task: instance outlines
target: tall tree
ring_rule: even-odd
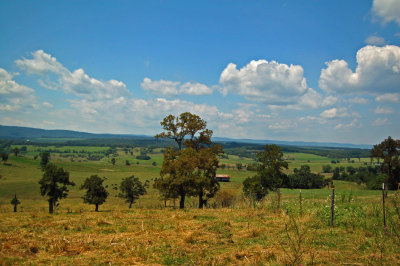
[[[131,177],[124,178],[121,183],[120,186],[121,194],[120,192],[118,196],[125,199],[128,204],[129,202],[129,208],[131,208],[133,203],[142,195],[144,195],[147,193],[146,189],[147,185],[147,181],[144,185],[139,179],[139,178],[133,176],[129,176]]]
[[[400,140],[395,140],[389,137],[380,143],[381,144],[374,145],[373,149],[371,149],[370,154],[371,159],[377,159],[379,163],[380,159],[382,159],[381,169],[383,173],[387,174],[387,178],[386,183],[389,189],[393,190],[397,189],[400,182]]]
[[[202,119],[198,116],[189,112],[185,112],[176,117],[171,114],[164,118],[160,123],[165,132],[160,133],[155,136],[157,138],[168,138],[174,140],[178,145],[179,150],[181,150],[183,144],[189,147],[195,148],[197,150],[203,145],[210,145],[211,141],[212,131],[207,129],[206,128],[207,123]]]
[[[283,173],[283,169],[288,169],[288,163],[284,161],[282,152],[280,147],[275,145],[265,145],[265,150],[257,154],[258,160],[261,164],[258,166],[257,173],[254,177],[250,177],[246,179],[243,183],[243,190],[245,195],[252,198],[256,200],[260,200],[268,194],[269,190],[273,191],[280,187],[284,184],[288,182],[287,175]]]
[[[69,191],[67,186],[73,186],[76,184],[69,180],[69,173],[62,168],[55,165],[49,162],[44,168],[44,172],[41,180],[39,181],[41,194],[42,196],[46,196],[49,204],[49,213],[53,213],[54,207],[59,200],[67,197]]]
[[[180,208],[184,208],[185,196],[199,196],[199,207],[202,207],[208,197],[212,197],[219,188],[218,183],[215,179],[215,172],[218,165],[218,153],[222,152],[222,148],[212,144],[211,139],[212,131],[206,128],[207,123],[197,115],[186,112],[176,117],[172,115],[167,115],[160,124],[165,131],[155,136],[158,138],[167,138],[172,139],[178,144],[178,152],[171,148],[165,149],[163,165],[160,173],[161,177],[155,182],[154,187],[158,189],[165,199],[169,197],[173,198],[180,197]]]
[[[103,204],[106,200],[109,194],[105,187],[103,185],[105,178],[101,178],[97,175],[93,175],[88,178],[86,178],[80,189],[86,189],[86,193],[85,194],[82,198],[83,199],[85,203],[94,204],[95,206],[95,210],[97,213],[99,205]]]
[[[49,163],[50,159],[50,153],[48,152],[42,152],[40,153],[41,161],[40,163],[42,170],[45,169],[46,165]]]
[[[196,152],[193,148],[188,148],[180,151],[176,151],[171,148],[166,148],[164,154],[164,158],[162,168],[160,174],[160,178],[158,178],[154,185],[156,189],[160,190],[161,194],[166,195],[179,195],[180,199],[179,207],[183,210],[186,196],[192,195],[194,187],[194,179],[196,167],[197,167],[195,157],[196,159]],[[162,191],[163,188],[169,191]]]

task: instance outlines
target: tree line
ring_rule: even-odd
[[[325,179],[322,175],[311,173],[309,166],[304,165],[299,169],[294,169],[293,175],[287,175],[282,171],[288,168],[288,163],[284,161],[281,148],[275,145],[265,145],[265,150],[257,154],[257,158],[260,163],[257,170],[257,174],[244,180],[243,185],[243,191],[246,196],[256,200],[261,200],[267,195],[269,191],[274,191],[282,187],[291,188],[320,188],[326,186],[331,180]],[[337,167],[333,170],[331,166],[323,166],[323,172],[333,172],[333,179],[350,181],[365,182],[369,189],[378,189],[382,187],[382,182],[390,190],[395,190],[400,188],[400,140],[395,140],[389,137],[372,148],[369,155],[372,161],[376,160],[379,166],[375,167],[361,167],[357,169],[353,167],[349,166],[346,172],[344,167]]]

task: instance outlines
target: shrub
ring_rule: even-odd
[[[221,190],[217,192],[214,199],[214,207],[221,207],[223,208],[230,207],[234,204],[236,200],[236,196],[232,191],[228,190]]]
[[[136,156],[136,159],[141,160],[149,160],[152,158],[150,156],[144,155],[140,155]]]

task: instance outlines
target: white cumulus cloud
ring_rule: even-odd
[[[389,123],[387,118],[381,119],[383,118],[377,118],[376,120],[372,122],[372,125],[375,126],[379,126],[388,125]]]
[[[348,63],[343,60],[334,60],[326,63],[327,68],[322,69],[319,82],[320,88],[327,92],[356,93],[354,92],[390,93],[397,92],[400,87],[400,47],[392,45],[387,45],[383,47],[366,46],[360,49],[357,53],[356,57],[358,65],[354,73],[348,66]]]
[[[296,127],[296,123],[293,122],[288,120],[283,121],[277,122],[276,123],[269,125],[269,129],[271,129],[275,131],[285,131]]]
[[[141,86],[144,90],[149,91],[155,94],[160,95],[177,95],[178,91],[177,87],[180,83],[181,82],[176,82],[165,80],[153,81],[149,78],[144,78],[143,83],[142,81]]]
[[[386,108],[381,106],[377,106],[375,110],[374,109],[374,113],[379,114],[392,114],[394,112],[393,109],[390,108]]]
[[[222,94],[233,93],[244,96],[248,100],[264,102],[270,104],[293,104],[297,102],[299,98],[309,92],[306,80],[303,74],[304,72],[302,67],[297,65],[291,65],[281,64],[275,61],[257,60],[253,60],[241,69],[237,68],[236,64],[230,63],[222,72],[220,76],[221,90]]]
[[[200,95],[208,95],[213,93],[213,90],[209,87],[203,84],[196,82],[187,82],[181,85],[181,83],[173,81],[165,80],[152,81],[150,78],[144,78],[143,83],[142,81],[141,86],[144,90],[149,91],[156,95],[163,96],[175,96],[179,94]]]
[[[368,104],[369,102],[369,100],[365,98],[360,97],[356,97],[354,98],[348,99],[347,102],[355,104]]]
[[[337,108],[336,107],[334,108],[328,109],[324,111],[320,114],[321,117],[326,118],[331,118],[344,117],[349,116],[349,115],[346,108],[345,107]]]
[[[380,95],[375,98],[376,101],[379,102],[392,102],[394,103],[399,102],[400,96],[400,94],[398,93],[386,93],[381,95]]]
[[[400,1],[396,0],[374,0],[372,10],[374,14],[382,19],[383,19],[384,24],[385,23],[392,21],[396,21],[399,26],[400,24]]]
[[[213,93],[213,90],[209,87],[203,84],[196,82],[186,82],[180,86],[180,93],[182,93],[192,95],[209,95]]]
[[[46,53],[42,50],[38,50],[32,53],[32,59],[23,58],[15,61],[17,66],[28,73],[38,75],[44,78],[44,80],[39,79],[39,83],[42,87],[50,89],[62,89],[65,93],[79,96],[91,100],[101,98],[114,98],[120,95],[126,95],[130,94],[123,82],[115,80],[103,81],[91,77],[82,69],[77,69],[72,72],[59,63],[56,58]]]
[[[365,43],[371,45],[381,46],[386,44],[386,43],[383,37],[378,36],[374,35],[372,35],[367,38],[366,37]]]
[[[7,111],[12,112],[27,108],[32,108],[37,109],[38,107],[36,98],[34,94],[34,90],[30,88],[20,84],[13,80],[13,75],[4,69],[0,68],[0,111]]]

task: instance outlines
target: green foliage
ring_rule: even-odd
[[[19,205],[21,203],[18,199],[16,195],[16,193],[14,197],[11,201],[11,204],[14,205]]]
[[[50,153],[48,152],[42,152],[40,153],[41,161],[40,163],[42,170],[45,169],[46,165],[49,163],[50,159]]]
[[[16,193],[14,197],[11,201],[11,203],[14,207],[14,212],[18,211],[17,210],[17,205],[19,205],[21,203],[18,199],[16,195]]]
[[[132,176],[125,178],[121,181],[120,187],[120,191],[121,191],[118,195],[118,197],[124,198],[129,205],[129,208],[131,208],[133,203],[142,195],[143,195],[147,194],[146,187],[148,187],[147,180],[145,184],[143,184],[137,177]]]
[[[183,144],[187,147],[191,147],[197,150],[202,146],[211,144],[211,138],[213,131],[206,129],[207,123],[198,116],[194,114],[188,112],[184,112],[177,117],[170,115],[164,118],[162,122],[159,122],[165,131],[155,136],[157,138],[166,138],[174,140],[178,145],[179,150],[181,150]]]
[[[302,165],[300,169],[299,170],[295,168],[292,175],[289,175],[289,186],[290,188],[311,189],[321,188],[326,186],[328,182],[325,182],[324,176],[323,176],[319,174],[311,173],[310,166],[306,165]]]
[[[256,176],[246,178],[243,183],[243,191],[245,196],[254,200],[259,201],[263,199],[268,193],[268,185],[266,180],[264,179],[259,175],[254,175]]]
[[[378,175],[374,178],[371,178],[371,179],[367,181],[367,188],[370,190],[381,190],[382,188],[382,183],[385,183],[387,181],[387,177],[386,174],[382,174],[382,173]]]
[[[275,190],[280,187],[287,182],[287,176],[283,173],[283,169],[288,169],[288,163],[284,161],[282,152],[280,147],[275,145],[265,145],[265,150],[257,154],[258,159],[261,164],[258,168],[256,176],[247,178],[243,183],[243,191],[246,196],[258,201],[267,195],[269,190]]]
[[[379,144],[375,145],[374,146],[370,153],[370,158],[379,160],[382,159],[383,161],[381,167],[382,172],[386,173],[387,179],[385,182],[388,186],[389,189],[394,190],[398,188],[398,183],[400,183],[400,140],[394,140],[390,136]]]
[[[172,148],[165,149],[164,154],[164,159],[161,172],[161,177],[155,182],[154,187],[159,190],[164,200],[180,196],[180,208],[184,208],[185,196],[196,195],[199,197],[199,208],[202,208],[209,198],[213,197],[220,187],[215,178],[216,171],[218,167],[218,155],[222,153],[222,148],[218,145],[211,146],[211,141],[212,131],[206,128],[206,122],[196,115],[186,112],[177,117],[169,115],[160,123],[165,131],[157,135],[156,138],[168,138],[174,140],[177,144],[179,149],[176,151]]]
[[[136,159],[141,160],[149,160],[152,158],[150,156],[146,155],[140,155],[136,156]]]
[[[325,173],[331,173],[332,171],[332,167],[329,163],[328,165],[323,165],[322,168],[322,172]]]
[[[114,159],[113,157],[111,160],[112,165],[115,165],[116,161],[115,157]]]
[[[6,163],[8,159],[8,153],[3,152],[2,154],[1,152],[1,156],[3,163]]]
[[[80,189],[85,189],[87,190],[85,194],[82,198],[83,199],[85,203],[93,204],[96,206],[95,211],[98,211],[98,206],[104,203],[106,200],[109,194],[105,187],[103,186],[103,182],[104,182],[106,178],[101,178],[97,175],[93,175],[88,178],[86,178]]]
[[[49,162],[44,168],[44,172],[42,178],[39,182],[40,186],[40,191],[42,196],[46,196],[49,203],[49,213],[53,213],[53,208],[60,199],[67,197],[69,191],[67,187],[69,185],[74,187],[75,183],[69,180],[69,173],[62,168],[55,165]]]

